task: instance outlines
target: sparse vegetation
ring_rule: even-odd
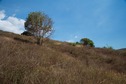
[[[69,43],[70,45],[75,46],[78,44],[70,42]]]
[[[102,48],[111,49],[113,50],[113,47],[111,46],[107,46],[109,45],[105,46]]]
[[[81,43],[80,42],[76,42],[77,45],[81,45]]]
[[[69,44],[73,46],[82,45],[81,43],[77,42],[69,42]]]
[[[66,42],[59,42],[52,40],[48,40],[43,46],[39,46],[35,44],[36,40],[34,37],[30,36],[16,35],[16,34],[1,32],[0,30],[0,84],[126,84],[126,57],[122,55],[125,51],[120,51],[98,48],[81,47],[77,47],[70,45]],[[25,40],[27,42],[22,42]],[[16,40],[19,39],[21,40]],[[56,44],[59,43],[58,45]]]

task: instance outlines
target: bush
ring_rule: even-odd
[[[91,40],[87,38],[83,38],[80,40],[80,44],[81,43],[86,46],[94,47],[94,42]]]
[[[33,34],[27,31],[23,31],[25,32],[21,33],[21,35],[31,36],[35,36]]]
[[[80,42],[76,42],[76,45],[81,45],[81,43]]]
[[[76,46],[76,43],[69,43],[70,45],[75,46]]]

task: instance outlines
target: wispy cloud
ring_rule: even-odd
[[[2,30],[12,32],[19,34],[23,32],[23,29],[21,29],[25,26],[24,25],[25,20],[17,18],[16,16],[15,18],[15,15],[7,17],[8,18],[4,18],[6,17],[5,11],[3,10],[1,11],[0,12],[0,30]]]
[[[74,40],[68,40],[65,42],[74,42]]]
[[[67,42],[76,42],[80,40],[81,36],[82,35],[77,34],[75,35],[70,35],[70,39],[67,40]]]
[[[79,37],[76,35],[73,37],[76,39]]]
[[[3,10],[1,11],[0,12],[0,20],[4,18],[5,18],[5,11]]]

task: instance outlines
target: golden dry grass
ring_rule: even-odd
[[[30,37],[17,35],[3,32],[0,32],[0,80],[0,84],[126,84],[126,68],[125,63],[126,65],[125,58],[126,60],[125,53],[125,52],[118,51],[106,49],[91,48],[81,47],[76,47],[72,46],[67,43],[64,42],[56,43],[58,41],[49,40],[45,42],[43,46],[39,46],[35,44],[36,41],[34,37]],[[4,38],[6,37],[7,39]],[[12,40],[7,40],[10,39]]]

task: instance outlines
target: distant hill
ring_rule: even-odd
[[[41,46],[37,45],[35,37],[31,36],[18,35],[13,33],[0,31],[0,84],[126,84],[126,51],[121,52],[123,51],[109,49],[99,48],[94,48],[86,47],[79,45],[71,45],[70,43],[66,42],[62,42],[49,39],[44,39],[45,41],[43,45]]]
[[[123,49],[118,49],[121,50],[126,51],[126,48],[121,48]]]

